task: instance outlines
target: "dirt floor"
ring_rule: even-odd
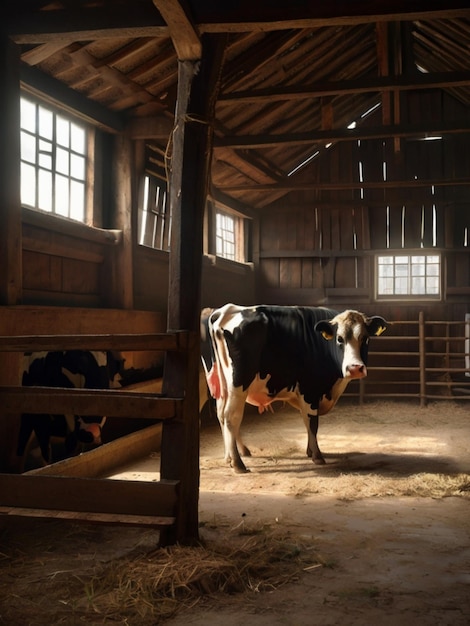
[[[400,624],[455,626],[470,624],[470,405],[445,402],[436,403],[422,409],[412,403],[377,403],[356,407],[345,401],[320,421],[319,442],[328,464],[316,467],[305,455],[306,435],[299,413],[279,406],[274,414],[260,416],[250,409],[243,424],[244,439],[254,455],[244,461],[252,472],[238,476],[224,464],[222,440],[218,424],[212,423],[201,431],[200,548],[155,550],[158,532],[151,530],[86,526],[48,521],[0,520],[0,625],[94,624],[197,626],[333,625]],[[152,479],[158,459],[150,458],[124,472],[128,479]],[[171,583],[165,582],[171,569]]]

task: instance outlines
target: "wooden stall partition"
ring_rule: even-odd
[[[107,523],[149,525],[162,528],[176,525],[175,540],[187,540],[187,530],[178,518],[186,503],[180,503],[181,480],[169,479],[147,483],[112,480],[94,476],[94,469],[101,474],[105,472],[107,459],[110,467],[117,464],[116,454],[123,452],[129,459],[129,445],[135,445],[140,454],[146,438],[159,438],[160,434],[153,429],[132,436],[122,445],[115,441],[95,455],[100,461],[89,463],[86,453],[70,461],[30,474],[0,474],[0,514],[61,518]],[[162,333],[148,327],[162,321],[157,313],[131,311],[107,311],[99,315],[90,309],[87,324],[82,321],[87,317],[82,310],[82,317],[73,309],[63,310],[52,307],[5,307],[0,310],[0,354],[47,350],[77,349],[165,352],[179,354],[183,367],[199,358],[199,344],[193,333],[182,331]],[[184,412],[185,394],[175,397],[146,391],[113,389],[108,390],[72,389],[37,387],[24,388],[17,384],[0,387],[0,425],[7,423],[11,416],[23,413],[101,415],[148,419],[150,423],[180,420]],[[166,454],[179,455],[182,463],[189,463],[185,446],[191,443],[183,439],[178,448],[166,449],[163,443],[160,462],[167,463]],[[63,319],[62,334],[51,333],[59,326],[58,320]],[[97,322],[92,333],[93,319]],[[80,331],[85,327],[89,334]]]

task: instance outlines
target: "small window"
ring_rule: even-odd
[[[235,218],[225,213],[216,213],[216,255],[220,256],[227,259],[235,260]]]
[[[415,297],[440,297],[440,256],[435,254],[423,254],[411,255],[400,254],[398,255],[386,255],[377,257],[377,294],[379,298],[390,297],[396,298]]]
[[[161,250],[168,251],[170,248],[171,226],[171,216],[169,210],[169,201],[168,201],[166,184],[155,177],[151,176],[145,176],[144,183],[144,190],[142,196],[142,202],[138,214],[139,244]]]
[[[216,211],[216,255],[229,260],[240,262],[246,262],[245,247],[245,220],[237,215]]]
[[[21,97],[21,204],[83,222],[86,218],[87,150],[88,140],[86,128],[63,114],[59,114],[40,103]]]

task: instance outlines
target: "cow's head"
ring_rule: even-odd
[[[315,326],[315,330],[321,333],[324,339],[330,341],[335,340],[338,351],[342,359],[341,365],[344,378],[362,378],[368,375],[366,366],[368,341],[370,336],[379,336],[387,329],[387,323],[382,317],[376,316],[370,318],[357,311],[347,310],[328,320],[321,320]]]

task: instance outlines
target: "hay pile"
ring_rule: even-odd
[[[148,618],[159,619],[172,616],[178,609],[191,607],[202,600],[221,593],[261,592],[274,589],[296,579],[303,568],[322,564],[318,557],[312,551],[312,546],[307,546],[296,538],[261,528],[234,548],[231,540],[216,545],[191,547],[174,546],[157,550],[134,561],[125,560],[112,563],[95,572],[91,579],[82,581],[88,597],[82,601],[82,610],[88,609],[106,616],[138,616],[142,619]]]
[[[251,527],[241,524],[234,528],[222,528],[214,523],[206,531],[218,537],[195,547],[174,546],[156,549],[137,556],[125,556],[73,573],[69,571],[57,571],[44,576],[41,586],[41,597],[35,607],[23,602],[14,586],[0,587],[3,598],[0,614],[6,623],[32,623],[33,613],[36,624],[67,623],[110,623],[146,626],[161,623],[183,608],[190,608],[199,603],[208,604],[222,594],[249,594],[273,590],[297,579],[302,571],[319,569],[326,564],[316,551],[311,537],[294,536],[285,530],[262,525]],[[18,562],[12,563],[12,579],[22,574]]]
[[[343,501],[351,501],[366,498],[381,497],[420,497],[425,498],[470,497],[470,474],[465,473],[453,474],[431,473],[423,472],[408,476],[401,476],[396,474],[382,475],[376,473],[340,474],[327,477],[321,476],[305,485],[296,484],[291,487],[290,494],[299,497],[315,494],[333,496]]]

